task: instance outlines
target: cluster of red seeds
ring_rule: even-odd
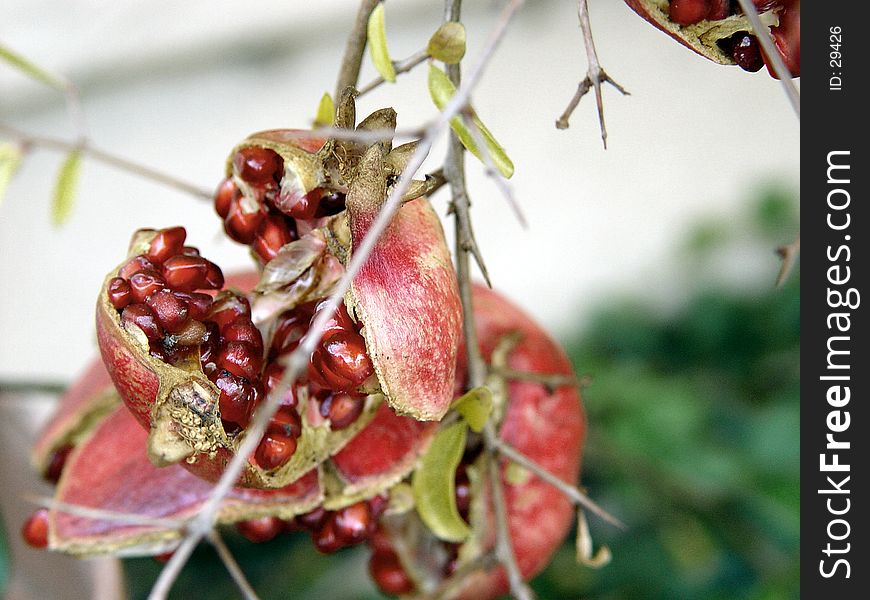
[[[738,3],[731,0],[671,0],[669,4],[669,17],[671,21],[684,26],[695,24],[703,20],[717,21],[741,12]],[[757,37],[746,32],[739,32],[724,40],[720,41],[723,51],[728,52],[736,63],[744,70],[752,72],[760,70],[764,64],[763,58]],[[758,11],[763,12],[781,5],[782,0],[752,0]]]
[[[297,347],[321,305],[309,303],[279,316],[267,354],[261,333],[252,321],[250,305],[245,297],[229,291],[221,291],[216,296],[196,291],[220,289],[224,278],[217,266],[201,257],[195,248],[184,246],[185,229],[178,227],[159,231],[151,243],[148,251],[131,259],[108,284],[108,299],[120,313],[122,321],[136,324],[149,339],[151,354],[167,363],[185,368],[198,366],[220,391],[219,407],[225,430],[232,435],[246,428],[260,399],[273,390],[284,374],[279,360]],[[321,341],[310,360],[307,383],[323,418],[329,419],[333,430],[346,428],[361,415],[366,396],[356,390],[372,375],[373,369],[364,341],[346,310],[342,306],[329,322]],[[266,470],[275,469],[286,463],[295,453],[302,426],[295,393],[291,392],[283,400],[282,405],[271,421],[254,455],[257,465]]]
[[[306,194],[289,189],[282,190],[281,183],[284,172],[283,159],[271,149],[258,147],[250,147],[239,150],[233,157],[234,174],[242,181],[249,192],[248,203],[233,178],[226,179],[220,184],[214,199],[216,212],[223,218],[225,230],[228,236],[239,243],[250,245],[256,256],[264,263],[274,259],[281,247],[298,238],[297,220],[306,221],[338,213],[344,209],[344,194],[319,188],[312,190]]]
[[[315,546],[321,553],[332,553],[346,547],[359,544],[368,540],[376,533],[378,519],[386,508],[388,501],[385,496],[379,495],[367,500],[358,502],[338,510],[328,511],[321,507],[289,520],[283,520],[276,517],[265,517],[242,521],[236,524],[238,531],[249,540],[256,543],[267,542],[283,532],[308,531]]]

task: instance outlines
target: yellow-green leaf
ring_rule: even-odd
[[[455,496],[455,472],[464,452],[467,432],[467,426],[462,420],[443,429],[437,434],[413,476],[412,485],[417,510],[421,518],[428,527],[438,538],[452,542],[461,542],[469,536],[471,530],[459,514]]]
[[[65,90],[67,86],[66,81],[62,78],[36,65],[19,54],[4,46],[0,45],[0,59],[2,59],[26,75],[50,86],[61,90]]]
[[[493,164],[505,178],[510,178],[514,172],[514,165],[501,145],[497,142],[492,134],[474,113],[472,119],[484,143]],[[431,98],[439,110],[443,110],[457,90],[444,71],[433,65],[430,65],[428,84]],[[452,129],[464,147],[481,161],[485,162],[481,151],[476,142],[475,136],[461,117],[457,115],[451,119],[450,124]]]
[[[74,205],[81,164],[81,150],[73,150],[67,156],[59,170],[54,190],[51,211],[51,222],[58,227],[64,224],[71,214]]]
[[[394,66],[390,57],[387,45],[384,10],[382,2],[372,12],[368,20],[367,35],[369,49],[371,58],[376,69],[384,80],[390,82],[395,82],[396,78],[396,74]]]
[[[12,178],[20,165],[22,157],[22,149],[16,144],[8,143],[0,144],[0,203],[1,205],[7,188]]]
[[[480,433],[485,425],[492,410],[492,392],[487,386],[480,386],[472,389],[454,401],[451,407],[458,411],[473,431]]]
[[[329,127],[333,125],[335,114],[335,107],[334,102],[331,96],[328,92],[325,92],[320,100],[318,107],[314,125],[318,127]]]
[[[457,22],[446,22],[436,31],[430,39],[427,46],[427,51],[430,56],[438,60],[448,64],[458,64],[464,56],[466,49],[466,31],[463,25]]]

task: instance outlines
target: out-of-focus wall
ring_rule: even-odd
[[[678,276],[670,254],[688,225],[704,214],[730,218],[740,211],[748,188],[766,180],[797,181],[799,171],[799,125],[778,84],[763,72],[752,74],[708,63],[654,30],[617,0],[593,1],[590,8],[601,64],[633,94],[624,98],[608,86],[604,91],[610,148],[602,150],[593,100],[585,97],[566,132],[553,127],[587,68],[573,2],[540,0],[528,3],[503,42],[474,97],[475,107],[518,166],[512,185],[531,226],[522,230],[503,199],[471,158],[468,167],[478,238],[494,282],[557,332],[578,322],[592,305],[617,288],[647,289],[659,297]],[[3,3],[0,41],[80,85],[91,138],[96,145],[212,189],[220,180],[226,152],[247,133],[260,129],[309,124],[323,90],[330,90],[356,4],[351,1],[216,3],[205,0],[116,3],[81,0],[61,2],[9,0]],[[245,250],[222,237],[220,223],[208,204],[90,160],[84,165],[75,213],[67,226],[57,231],[49,225],[48,204],[61,154],[37,149],[27,159],[0,208],[0,380],[67,380],[95,353],[91,308],[103,275],[124,257],[129,236],[136,227],[185,224],[190,241],[230,270],[248,264]],[[34,133],[73,138],[61,96],[0,64],[0,121]],[[441,18],[441,2],[397,0],[386,5],[389,39],[393,56],[400,59],[422,47]],[[436,113],[425,90],[425,67],[361,99],[360,114],[390,103],[398,110],[400,128],[418,127]],[[465,2],[471,61],[490,31],[501,2]],[[772,276],[777,266],[771,251],[750,255],[738,270],[749,280]],[[446,212],[446,193],[433,200],[441,215]],[[441,144],[428,164],[434,169],[445,151]],[[363,81],[373,77],[372,67],[365,65]]]

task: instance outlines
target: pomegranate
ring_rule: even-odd
[[[237,446],[259,401],[264,397],[267,381],[272,388],[280,362],[306,332],[317,305],[304,305],[278,316],[274,337],[266,344],[252,317],[248,298],[228,289],[215,293],[224,282],[218,267],[198,254],[184,253],[184,229],[174,228],[156,232],[143,230],[134,239],[130,258],[108,277],[97,307],[98,338],[105,363],[120,396],[149,433],[149,456],[158,465],[182,462],[194,473],[211,481],[217,478]],[[345,312],[336,317],[336,325],[311,357],[310,371],[323,374],[315,383],[322,394],[341,392],[355,395],[355,405],[334,413],[339,423],[331,430],[329,418],[320,417],[318,407],[308,411],[314,418],[301,418],[308,407],[319,403],[307,381],[298,382],[304,399],[283,407],[271,423],[241,481],[242,485],[264,488],[283,488],[340,449],[371,418],[381,398],[375,385],[366,385],[372,370],[358,327]],[[120,279],[131,286],[131,302],[119,309],[114,292]]]
[[[757,71],[766,63],[770,74],[775,77],[769,60],[761,51],[760,45],[747,18],[736,1],[723,0],[625,0],[626,4],[640,16],[684,45],[712,61],[722,64],[736,64],[746,71]],[[800,0],[753,0],[756,10],[762,14],[763,22],[769,26],[778,52],[793,77],[800,77]]]
[[[413,512],[382,517],[383,523],[369,541],[371,549],[370,572],[376,584],[387,594],[406,594],[414,591],[429,592],[458,568],[474,560],[494,544],[489,492],[485,484],[486,457],[480,452],[480,442],[470,441],[457,473],[455,490],[457,505],[472,528],[472,536],[461,545],[438,541],[425,528]],[[585,424],[580,398],[574,386],[562,386],[551,392],[541,384],[524,381],[506,381],[507,400],[499,428],[499,436],[552,473],[572,484],[577,481]],[[512,473],[504,460],[501,467],[511,539],[521,573],[526,580],[542,570],[569,531],[574,512],[570,501],[530,472]],[[518,335],[519,340],[507,354],[505,366],[517,371],[569,375],[571,371],[570,363],[559,346],[524,314],[502,297],[485,288],[476,287],[472,295],[481,351],[488,361],[502,361],[506,338]],[[494,598],[508,591],[508,584],[503,569],[478,572],[467,579],[457,597],[480,600]]]

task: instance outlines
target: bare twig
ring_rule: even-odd
[[[456,259],[460,296],[463,307],[463,320],[469,387],[476,387],[484,384],[487,368],[479,349],[472,305],[469,254],[474,254],[477,259],[479,252],[474,239],[470,216],[470,206],[465,182],[463,149],[456,135],[451,132],[445,166],[445,174],[453,192],[453,209],[456,221]],[[524,581],[516,561],[509,532],[507,513],[501,477],[500,462],[493,441],[498,437],[491,420],[484,429],[492,494],[492,502],[496,524],[496,557],[506,571],[512,595],[519,600],[531,600],[534,595]],[[445,7],[445,21],[460,21],[461,0],[447,0]],[[459,65],[447,65],[447,73],[452,82],[461,89]],[[518,8],[523,2],[514,1],[511,6]]]
[[[601,87],[601,83],[609,83],[624,95],[630,95],[627,91],[610,77],[600,66],[595,47],[588,13],[587,0],[578,0],[577,10],[588,62],[587,76],[579,83],[577,91],[566,109],[556,122],[556,128],[566,130],[569,126],[569,119],[584,95],[588,92],[590,88],[594,88],[597,104],[602,141],[606,150],[607,133],[605,123]]]
[[[349,86],[356,86],[358,81],[363,57],[367,41],[367,28],[369,17],[378,4],[380,0],[361,0],[359,8],[351,31],[348,37],[336,85],[334,98],[340,98],[344,89]]]
[[[429,53],[425,50],[421,50],[400,61],[392,61],[396,75],[408,72],[429,58]],[[377,77],[359,89],[358,97],[363,95],[382,85],[386,81],[381,77]]]
[[[223,540],[217,530],[212,530],[209,535],[208,538],[221,560],[242,594],[245,600],[258,600],[257,594],[245,576],[240,566]]]
[[[737,0],[741,8],[750,22],[766,56],[772,63],[773,70],[779,79],[787,97],[799,120],[800,118],[800,95],[793,81],[789,70],[776,48],[769,30],[761,21],[755,6],[751,0]]]
[[[574,376],[570,375],[539,373],[521,371],[505,368],[497,369],[494,372],[507,380],[526,381],[541,384],[551,391],[563,386],[579,387],[580,383]]]
[[[529,458],[509,444],[496,437],[492,442],[500,454],[532,472],[543,480],[552,485],[575,503],[585,508],[614,526],[625,529],[625,525],[619,520],[611,515],[576,487],[563,481]]]
[[[496,551],[498,559],[504,566],[509,582],[511,594],[518,600],[530,600],[534,598],[534,594],[523,579],[522,574],[517,564],[511,540],[499,458],[499,439],[492,421],[488,421],[484,431],[484,439],[489,457],[488,468],[492,493],[496,525]]]
[[[781,287],[788,278],[796,262],[800,252],[800,234],[792,243],[777,248],[777,252],[782,259],[782,264],[776,280],[776,286]]]
[[[13,137],[25,148],[36,146],[55,150],[70,151],[78,149],[93,159],[138,176],[178,190],[198,198],[211,200],[212,196],[212,191],[201,188],[173,176],[97,148],[85,139],[72,142],[52,137],[30,135],[13,127],[0,123],[0,133]]]
[[[355,249],[344,274],[322,309],[312,323],[307,334],[295,351],[289,354],[285,362],[285,374],[253,416],[245,437],[214,488],[208,500],[189,524],[187,535],[161,573],[149,596],[151,600],[163,600],[198,542],[212,530],[220,504],[237,481],[286,392],[307,368],[308,358],[319,341],[327,323],[343,299],[354,278],[368,258],[379,238],[390,222],[412,180],[413,174],[419,169],[435,141],[447,127],[451,118],[457,114],[467,105],[471,92],[479,81],[510,21],[523,0],[514,0],[502,13],[491,36],[470,72],[467,80],[450,100],[419,142],[405,169],[359,247]]]
[[[37,505],[56,510],[63,513],[102,521],[113,522],[130,525],[149,526],[172,530],[181,530],[184,526],[184,520],[163,518],[129,513],[125,513],[72,504],[47,497],[33,496],[26,496],[27,500]]]
[[[495,166],[494,161],[481,132],[480,129],[468,111],[464,111],[462,117],[472,136],[481,154],[485,167],[485,172],[493,181],[507,202],[521,226],[525,229],[528,229],[528,222],[513,192],[513,189],[507,180]]]

